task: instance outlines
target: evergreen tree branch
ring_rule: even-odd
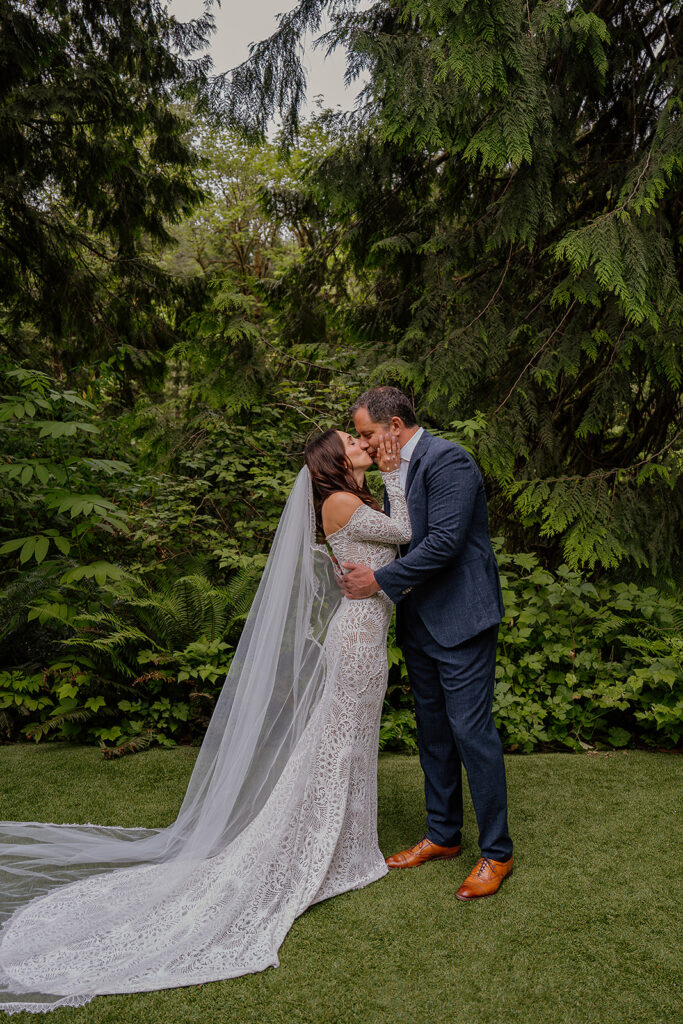
[[[562,329],[574,306],[578,300],[575,297],[570,304],[565,314],[560,322],[554,329],[543,344],[532,356],[520,373],[505,398],[496,408],[491,415],[494,416],[504,407],[518,386],[520,381],[527,371],[550,343],[558,332]]]

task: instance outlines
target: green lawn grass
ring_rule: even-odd
[[[280,968],[223,982],[136,995],[98,997],[83,1008],[57,1010],[47,1018],[26,1014],[0,1018],[15,1023],[44,1020],[77,1024],[453,1024],[672,1024],[680,1019],[680,800],[683,760],[674,755],[624,751],[616,754],[511,756],[506,758],[510,804],[510,826],[515,845],[515,871],[495,897],[469,904],[455,900],[456,889],[477,858],[476,825],[471,805],[467,803],[462,858],[391,873],[372,886],[317,904],[298,919],[280,950]],[[152,750],[106,763],[97,750],[60,745],[0,747],[0,814],[1,818],[160,826],[174,820],[197,749]],[[421,772],[416,758],[384,754],[379,766],[379,842],[386,855],[411,843],[423,832],[424,813]]]

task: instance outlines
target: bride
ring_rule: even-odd
[[[0,1010],[38,1012],[84,1004],[98,994],[140,992],[219,980],[279,965],[277,952],[295,918],[313,903],[378,880],[388,869],[377,843],[377,757],[380,716],[387,679],[386,637],[393,604],[382,592],[362,601],[342,599],[335,575],[335,562],[352,561],[377,568],[389,563],[412,534],[399,474],[399,443],[387,437],[375,456],[390,500],[391,516],[384,515],[366,487],[365,471],[373,461],[350,434],[330,429],[311,442],[281,518],[262,579],[196,761],[178,816],[167,829],[0,821]]]

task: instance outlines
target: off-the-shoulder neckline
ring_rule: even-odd
[[[340,532],[346,528],[359,510],[364,507],[367,508],[368,506],[362,501],[354,510],[349,518],[345,524],[336,530],[330,533],[325,535],[327,541],[333,536],[335,536]]]

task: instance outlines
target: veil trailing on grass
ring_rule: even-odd
[[[196,864],[221,853],[251,823],[266,802],[300,738],[322,693],[326,669],[322,646],[330,619],[340,603],[341,593],[335,581],[332,561],[324,547],[315,543],[315,522],[310,474],[305,466],[299,473],[282,514],[262,578],[230,668],[203,741],[177,819],[166,828],[134,828],[111,825],[0,821],[0,1010],[37,1012],[87,1002],[96,991],[84,977],[56,981],[47,968],[40,984],[27,983],[26,963],[51,954],[56,941],[75,940],[65,925],[63,936],[45,897],[63,886],[99,875],[149,866],[152,881],[141,889],[143,905],[135,909],[150,914],[173,884],[177,890]],[[127,929],[130,907],[89,902],[79,888],[83,914],[92,915],[93,935],[88,941],[97,942],[97,926],[105,921],[108,932]],[[41,912],[50,925],[44,938],[39,925]],[[119,957],[115,967],[122,973],[127,965]],[[153,865],[165,864],[166,871],[153,871]],[[24,923],[32,918],[39,923],[30,927]]]

